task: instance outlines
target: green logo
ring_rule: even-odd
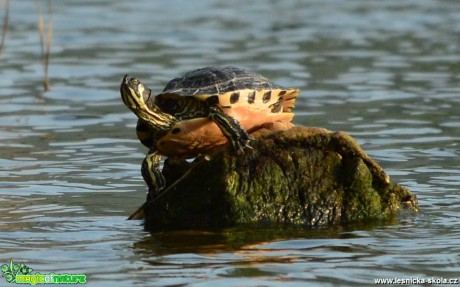
[[[10,283],[35,285],[38,284],[86,284],[86,275],[82,274],[62,274],[48,273],[50,274],[31,273],[33,269],[28,267],[24,263],[16,264],[11,260],[9,264],[5,264],[1,266],[2,276],[5,277],[6,281]]]

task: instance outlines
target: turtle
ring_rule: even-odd
[[[287,89],[260,75],[242,68],[231,66],[223,67],[205,67],[188,72],[168,82],[162,92],[154,96],[149,88],[136,78],[125,75],[120,86],[120,91],[123,102],[139,119],[136,129],[138,138],[149,150],[141,169],[144,179],[149,187],[148,201],[165,188],[164,179],[159,169],[161,156],[182,158],[195,157],[200,154],[206,153],[216,147],[230,142],[232,149],[236,152],[241,151],[250,146],[251,133],[259,129],[266,123],[281,121],[290,122],[295,115],[291,112],[300,93],[299,89]]]

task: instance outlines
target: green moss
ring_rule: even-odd
[[[416,210],[416,200],[409,190],[398,185],[391,185],[382,168],[362,151],[353,139],[344,133],[331,133],[323,129],[305,128],[296,127],[287,131],[260,133],[252,144],[253,150],[250,154],[236,154],[227,147],[217,149],[210,155],[211,160],[205,162],[202,158],[177,185],[148,204],[145,210],[147,228],[174,228],[221,227],[238,224],[298,224],[304,226],[328,225],[377,219],[394,214],[404,206],[410,206],[404,202],[415,202],[411,208]],[[177,174],[171,178],[165,173],[169,185],[177,178]],[[169,169],[166,162],[165,169]]]

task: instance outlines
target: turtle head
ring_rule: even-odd
[[[143,109],[147,108],[146,105],[151,95],[151,90],[136,78],[134,77],[129,78],[126,74],[123,79],[120,87],[120,91],[122,99],[126,106],[134,112],[136,110]]]
[[[156,131],[167,131],[173,124],[177,122],[177,118],[170,114],[163,112],[156,104],[148,102],[152,91],[136,78],[125,75],[120,86],[120,93],[123,101],[128,108],[140,119],[146,122],[149,127]]]

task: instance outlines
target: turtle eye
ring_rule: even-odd
[[[136,78],[131,78],[131,82],[136,85],[139,84],[139,80]]]

